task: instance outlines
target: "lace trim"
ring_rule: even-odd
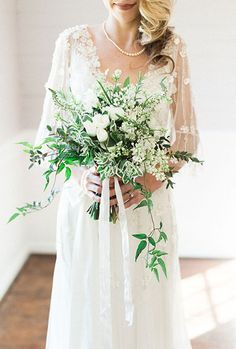
[[[190,127],[186,125],[182,125],[179,129],[176,130],[176,132],[184,134],[191,134],[195,135],[198,134],[198,130],[194,127],[196,126],[190,126]]]
[[[81,56],[83,56],[88,63],[90,67],[91,71],[94,76],[100,76],[104,77],[106,73],[100,70],[101,66],[99,57],[97,53],[97,49],[95,45],[87,28],[89,26],[86,24],[81,24],[67,29],[63,31],[61,35],[65,38],[66,42],[67,49],[69,49],[73,43],[76,53]],[[147,71],[143,75],[145,80],[149,80],[147,79],[154,74],[160,76],[166,73],[172,86],[171,87],[170,95],[176,93],[176,88],[174,80],[177,76],[175,72],[171,74],[168,74],[168,67],[157,68],[155,64],[149,63]],[[175,45],[181,40],[176,37],[172,39],[163,51],[167,54],[173,56],[175,49]],[[173,40],[176,43],[173,46]]]

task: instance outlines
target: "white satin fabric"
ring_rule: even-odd
[[[117,180],[115,189],[119,204],[120,220],[115,224],[108,222],[108,179],[103,184],[101,211],[101,219],[97,221],[92,220],[86,211],[93,201],[82,190],[77,181],[77,173],[75,168],[71,179],[63,185],[57,216],[57,228],[56,239],[57,255],[54,273],[47,334],[46,349],[190,349],[191,345],[186,332],[180,287],[180,276],[178,254],[178,236],[172,199],[172,189],[166,189],[164,185],[153,193],[153,215],[157,227],[162,220],[164,229],[168,235],[168,242],[159,245],[169,253],[165,258],[168,274],[167,280],[161,272],[160,283],[156,280],[155,275],[145,268],[145,258],[141,255],[135,263],[134,259],[138,241],[131,234],[149,232],[152,227],[150,217],[145,206],[134,211],[132,206],[125,210]],[[197,151],[198,135],[194,110],[192,105],[188,65],[185,44],[176,33],[173,39],[165,50],[176,62],[175,70],[171,75],[166,73],[170,68],[155,70],[151,65],[145,77],[145,87],[153,91],[158,89],[160,81],[166,74],[169,80],[169,94],[173,96],[174,104],[170,107],[160,111],[156,116],[160,126],[169,128],[172,146],[182,150]],[[67,29],[59,35],[53,57],[52,67],[46,87],[50,87],[55,89],[72,87],[77,96],[82,98],[87,90],[94,87],[95,79],[99,74],[99,62],[95,47],[85,24]],[[57,125],[53,118],[54,104],[47,90],[42,115],[35,142],[37,145],[48,133],[46,124]]]
[[[110,200],[109,180],[107,177],[103,182],[101,199],[100,214],[98,223],[99,235],[99,265],[100,293],[100,318],[103,325],[103,334],[104,332],[102,347],[109,349],[112,349],[112,318],[111,295],[111,287],[110,280],[111,276],[110,255],[110,229],[109,216],[110,208],[109,204]],[[123,276],[125,319],[128,323],[132,327],[133,319],[134,305],[132,299],[132,293],[131,286],[129,244],[128,228],[124,204],[120,187],[117,177],[115,177],[115,191],[117,198],[119,209],[119,220],[121,232],[122,246],[122,258],[121,262],[123,267]]]

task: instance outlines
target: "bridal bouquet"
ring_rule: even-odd
[[[167,242],[167,235],[163,230],[162,222],[156,228],[152,215],[152,205],[151,194],[144,185],[137,183],[136,178],[147,173],[154,175],[157,180],[166,181],[168,187],[174,184],[172,180],[174,168],[169,165],[170,161],[177,162],[181,160],[202,163],[189,152],[172,152],[170,146],[170,136],[167,129],[158,126],[158,110],[165,104],[171,103],[171,99],[168,95],[168,91],[165,78],[161,81],[159,90],[155,93],[150,94],[143,88],[143,76],[139,75],[137,84],[132,84],[128,76],[122,85],[120,81],[121,70],[115,70],[112,76],[114,85],[99,78],[94,89],[89,89],[83,100],[77,99],[70,88],[67,92],[61,90],[57,91],[50,89],[53,100],[58,110],[55,115],[57,126],[55,131],[48,125],[49,134],[40,145],[34,146],[27,142],[18,142],[25,147],[24,151],[29,154],[31,163],[29,168],[48,159],[49,167],[43,174],[45,178],[45,191],[54,175],[54,181],[45,205],[40,202],[27,203],[25,206],[21,207],[10,217],[9,222],[20,216],[42,209],[49,205],[58,191],[55,187],[56,176],[60,173],[64,173],[66,182],[71,176],[71,166],[96,166],[102,180],[114,176],[120,177],[123,183],[130,183],[143,194],[143,199],[134,209],[146,207],[152,220],[152,232],[132,234],[139,240],[136,252],[135,261],[143,250],[147,249],[146,258],[146,267],[153,271],[159,281],[158,266],[167,275],[166,267],[163,257],[167,253],[159,249],[158,245],[161,240]],[[99,213],[100,203],[95,202],[88,208],[88,212],[93,219],[99,219]],[[119,207],[110,206],[110,221],[116,223]],[[158,238],[154,239],[154,232],[158,232]]]

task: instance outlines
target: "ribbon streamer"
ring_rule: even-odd
[[[102,188],[99,218],[99,263],[100,297],[100,317],[103,324],[102,348],[111,349],[112,347],[112,323],[111,300],[111,283],[110,250],[110,224],[109,220],[110,214],[110,201],[109,178],[107,178],[103,181]],[[128,228],[124,204],[122,195],[118,179],[115,176],[115,193],[117,198],[119,210],[118,214],[119,216],[120,225],[122,240],[123,270],[124,278],[124,295],[125,319],[128,323],[130,327],[133,322],[134,304],[133,306],[131,287],[130,261],[129,256],[129,243]]]
[[[122,236],[122,245],[123,263],[124,285],[124,294],[125,314],[125,318],[127,322],[128,320],[128,325],[131,326],[133,322],[133,317],[134,307],[132,299],[131,284],[130,266],[129,249],[129,244],[128,227],[125,209],[122,195],[118,179],[115,176],[115,191],[118,203],[119,211],[119,217],[120,225]]]

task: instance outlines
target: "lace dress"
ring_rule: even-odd
[[[58,210],[56,242],[57,254],[54,272],[47,334],[46,349],[191,349],[185,327],[180,288],[180,274],[178,256],[178,237],[172,198],[172,189],[166,189],[164,185],[153,193],[154,208],[153,213],[156,226],[161,220],[168,235],[168,242],[160,246],[169,253],[165,259],[169,278],[160,273],[160,284],[156,280],[155,275],[145,268],[144,256],[134,262],[137,240],[130,234],[149,231],[151,227],[150,218],[145,207],[133,211],[133,206],[126,210],[129,235],[130,275],[133,306],[133,322],[130,327],[125,319],[125,313],[122,238],[119,224],[110,224],[110,312],[105,321],[100,319],[99,266],[99,248],[98,221],[93,221],[86,212],[92,201],[81,189],[76,179],[76,168],[69,181],[63,184]],[[160,110],[156,117],[159,124],[170,129],[173,148],[196,152],[199,140],[194,109],[192,102],[186,45],[181,37],[176,34],[164,50],[175,60],[175,70],[169,75],[169,67],[157,68],[151,63],[144,77],[144,83],[147,89],[158,89],[160,81],[166,75],[169,82],[169,93],[173,99],[172,105]],[[89,90],[94,86],[97,77],[105,74],[100,71],[100,64],[95,45],[85,23],[62,31],[57,40],[49,78],[45,87],[56,89],[66,89],[70,86],[78,98],[85,98]],[[37,145],[48,134],[47,123],[56,127],[57,123],[52,117],[55,111],[50,92],[46,90],[42,116],[35,141]]]

